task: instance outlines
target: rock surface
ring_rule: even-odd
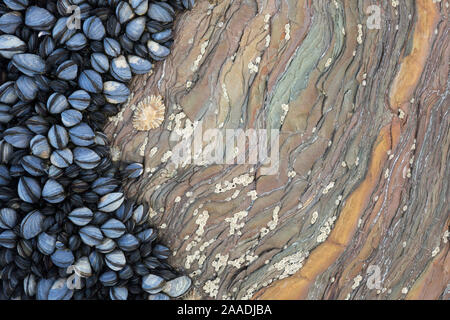
[[[377,8],[369,8],[371,1],[309,0],[220,0],[214,3],[199,1],[193,10],[179,17],[172,54],[165,62],[155,65],[154,73],[134,80],[132,97],[119,115],[111,120],[106,130],[114,143],[113,154],[116,161],[144,163],[145,174],[127,185],[127,195],[151,206],[151,218],[165,242],[175,252],[170,262],[193,277],[192,299],[234,299],[449,299],[449,183],[449,79],[448,2],[427,0],[407,1],[380,1],[380,29],[376,28]],[[176,167],[169,158],[176,143],[169,138],[177,132],[188,136],[200,122],[204,129],[279,129],[279,167],[275,175],[265,175],[262,164],[190,164]],[[165,120],[158,129],[136,132],[131,121],[137,104],[150,95],[161,95],[166,105]]]

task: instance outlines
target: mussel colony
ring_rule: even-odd
[[[0,0],[0,261],[0,299],[66,300],[71,299],[165,299],[182,296],[192,284],[188,277],[179,275],[167,262],[169,248],[155,242],[156,234],[149,224],[145,207],[125,198],[120,180],[139,177],[143,170],[142,164],[131,164],[121,171],[112,163],[107,138],[101,131],[108,117],[116,114],[129,97],[130,91],[127,84],[134,75],[147,74],[152,69],[152,62],[162,60],[170,54],[173,22],[177,11],[193,8],[194,0],[149,1],[145,0]]]

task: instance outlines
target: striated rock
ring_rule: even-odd
[[[376,7],[368,8],[369,2],[354,1],[302,0],[234,1],[224,0],[213,3],[199,1],[192,11],[181,16],[174,33],[176,37],[172,53],[165,62],[155,65],[153,73],[133,80],[133,95],[118,116],[111,119],[107,131],[114,143],[114,160],[144,163],[144,172],[138,181],[127,182],[127,195],[151,206],[150,218],[160,231],[163,239],[175,253],[169,262],[193,276],[194,297],[214,299],[448,299],[449,267],[448,163],[450,142],[448,106],[449,75],[448,9],[445,2],[424,0],[410,1],[381,1],[379,21]],[[266,154],[273,156],[272,167],[248,160],[243,164],[209,164],[196,154],[193,161],[175,165],[171,158],[179,151],[178,135],[190,138],[200,126],[204,133],[209,129],[254,129],[260,139],[262,130],[279,129],[279,145],[273,144]],[[162,96],[165,106],[165,120],[160,126],[148,131],[138,131],[132,126],[137,104],[151,95]],[[240,156],[244,149],[255,150],[248,142],[244,148],[228,148],[231,154]]]

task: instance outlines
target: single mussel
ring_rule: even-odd
[[[104,39],[103,43],[104,51],[108,56],[112,57],[116,57],[120,55],[121,53],[121,44],[116,40],[108,37]]]
[[[81,112],[77,110],[71,109],[67,110],[66,110],[61,113],[61,120],[65,127],[69,128],[73,127],[77,125],[81,122],[83,117]],[[69,131],[69,137],[70,135],[70,129]]]
[[[51,179],[49,179],[45,184],[42,190],[42,195],[43,199],[52,204],[59,203],[63,201],[64,201],[65,197],[64,188],[60,183],[55,180]]]
[[[169,23],[173,21],[175,14],[175,12],[173,8],[168,3],[164,2],[153,2],[149,4],[147,15],[153,20],[164,23]]]
[[[130,0],[129,2],[135,14],[136,13],[138,15],[144,15],[147,13],[148,9],[148,0]]]
[[[130,94],[130,91],[128,87],[122,83],[114,81],[108,81],[104,83],[103,90],[106,99],[109,103],[113,104],[117,104],[124,103],[128,98]]]
[[[121,81],[122,82],[127,82],[131,80],[132,76],[131,69],[126,59],[123,55],[113,59],[111,63],[111,70],[110,72],[113,77],[117,80]]]
[[[87,38],[88,38],[92,40],[102,40],[106,33],[105,28],[100,19],[101,18],[95,17],[97,16],[92,16],[85,20],[83,24],[83,31]]]
[[[47,172],[47,165],[44,161],[44,160],[36,156],[32,155],[27,155],[22,158],[21,163],[22,166],[27,173],[33,176],[39,177],[45,175]]]
[[[11,229],[16,226],[18,219],[18,217],[17,213],[14,209],[8,208],[2,208],[0,211],[0,228],[3,229]]]
[[[100,156],[94,151],[91,149],[84,147],[76,147],[73,151],[74,159],[75,163],[83,169],[90,170],[88,169],[93,169],[98,166],[101,160]]]
[[[86,91],[82,90],[78,90],[74,92],[68,97],[68,101],[71,106],[76,109],[81,111],[84,110],[89,106],[91,98],[89,94]]]
[[[84,227],[79,230],[79,234],[83,243],[84,243],[89,246],[93,246],[100,245],[102,242],[104,238],[102,233],[101,233],[100,229],[94,226],[89,225]]]
[[[120,24],[124,24],[133,18],[135,14],[134,13],[131,6],[127,3],[129,2],[122,1],[117,5],[116,10],[116,16],[119,20]]]
[[[144,17],[138,17],[128,22],[128,23],[126,27],[126,33],[128,37],[129,38],[133,41],[138,41],[141,37],[146,27],[146,18]]]
[[[69,135],[72,142],[74,144],[78,146],[85,147],[94,144],[95,137],[95,133],[94,132],[90,126],[83,122],[69,129]]]
[[[100,211],[107,212],[112,212],[116,210],[120,207],[124,200],[124,196],[122,192],[117,192],[113,193],[107,194],[100,198],[100,200],[98,204],[98,208]]]
[[[105,236],[114,239],[121,237],[126,231],[126,228],[124,224],[120,221],[116,219],[110,219],[101,226],[101,230]]]
[[[76,33],[68,40],[67,41],[65,44],[67,48],[68,49],[72,51],[79,51],[86,47],[88,43],[88,41],[85,35],[81,33]]]
[[[123,252],[119,250],[116,250],[112,252],[105,255],[105,262],[108,267],[112,270],[115,271],[119,271],[124,268],[126,264],[126,260],[125,256]]]
[[[20,225],[20,232],[21,236],[25,239],[31,239],[35,237],[40,234],[43,230],[43,226],[44,216],[38,210],[34,210],[26,215],[23,219]]]
[[[6,130],[5,129],[4,136],[4,140],[14,147],[16,148],[23,149],[27,148],[33,136],[32,132],[30,131],[26,128],[21,126],[16,126],[18,127],[13,127]]]
[[[34,54],[24,53],[15,54],[12,58],[12,63],[19,71],[28,76],[33,77],[44,73],[46,68],[45,61],[39,56]]]
[[[15,85],[15,87],[16,93],[20,100],[24,101],[25,102],[29,102],[35,99],[37,95],[38,91],[38,87],[34,79],[31,78],[27,76],[21,76],[16,80]]]
[[[67,131],[63,126],[57,125],[53,125],[50,129],[48,133],[48,140],[51,146],[57,149],[64,149],[67,145],[69,141],[69,137]]]
[[[80,87],[88,92],[93,93],[100,93],[102,90],[103,86],[103,82],[102,78],[99,73],[93,70],[84,70],[80,75],[78,79],[78,83]]]
[[[37,203],[41,196],[41,188],[40,184],[36,179],[29,177],[24,176],[19,179],[18,188],[18,194],[20,199],[25,202],[30,203]]]
[[[90,223],[93,217],[93,213],[89,208],[85,207],[81,208],[78,208],[74,210],[69,213],[68,217],[75,225],[80,226],[85,226]]]
[[[60,79],[68,81],[69,80],[73,80],[77,78],[78,72],[78,66],[74,61],[70,60],[68,60],[60,65],[57,69],[56,72],[57,77]]]
[[[155,60],[158,61],[165,59],[170,53],[170,49],[159,43],[151,40],[150,39],[147,43],[147,49],[148,47],[150,57]]]
[[[40,252],[45,255],[51,255],[55,251],[56,245],[56,237],[53,235],[48,234],[45,232],[43,232],[38,236],[37,241],[37,247]]]
[[[11,11],[13,12],[8,12],[4,14],[0,17],[0,31],[1,31],[7,34],[14,34],[19,26],[22,25],[23,21],[22,15],[21,13],[16,11]]]
[[[47,10],[43,8],[35,6],[31,6],[27,8],[25,15],[25,25],[35,30],[42,31],[47,31],[51,29],[55,23],[56,19],[53,14],[52,14]]]
[[[109,62],[108,58],[105,54],[101,53],[93,53],[90,59],[92,68],[96,71],[100,73],[106,73],[109,69]]]
[[[72,151],[68,148],[63,149],[59,150],[54,150],[51,155],[50,158],[52,165],[56,167],[61,169],[69,167],[73,162],[73,155]]]

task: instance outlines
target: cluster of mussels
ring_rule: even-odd
[[[111,161],[107,138],[101,131],[108,117],[116,114],[121,106],[129,97],[130,91],[127,85],[133,74],[146,74],[152,69],[152,62],[161,60],[169,55],[172,42],[172,27],[176,11],[193,8],[194,0],[170,0],[162,1],[140,0],[0,0],[0,280],[0,299],[115,299],[166,299],[184,294],[191,285],[190,278],[180,275],[166,262],[170,251],[165,246],[155,243],[156,235],[148,223],[147,210],[124,197],[120,179],[138,177],[143,171],[142,164],[132,164],[121,171]]]

